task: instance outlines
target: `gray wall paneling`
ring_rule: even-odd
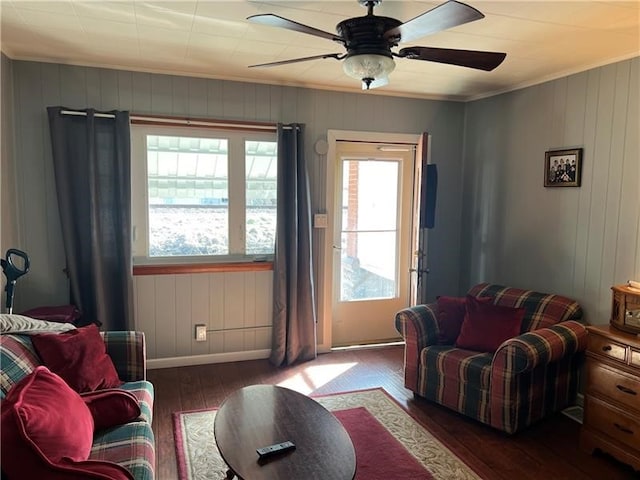
[[[465,289],[481,280],[564,294],[577,299],[584,307],[589,323],[608,323],[610,311],[611,286],[640,276],[640,223],[640,156],[638,148],[639,59],[635,58],[506,94],[469,103],[466,114],[461,264],[461,281]],[[581,188],[543,188],[543,170],[545,150],[580,147],[584,150]]]
[[[47,143],[49,138],[46,111],[38,111],[39,107],[51,101],[60,103],[60,93],[57,87],[61,80],[56,66],[33,63],[24,69],[14,68],[14,106],[15,138],[14,165],[16,169],[16,196],[11,203],[18,211],[20,247],[30,255],[31,267],[29,274],[21,278],[16,295],[14,310],[18,311],[33,305],[31,301],[34,297],[39,299],[39,305],[68,303],[68,286],[64,271],[65,261],[60,230],[50,148]]]
[[[23,248],[19,233],[18,216],[19,206],[18,206],[16,169],[13,161],[15,138],[13,99],[14,95],[13,80],[13,61],[3,54],[0,54],[1,97],[0,102],[0,185],[0,253],[3,257],[8,248]],[[4,309],[6,298],[4,290],[5,282],[4,275],[0,284],[0,308]],[[20,295],[22,291],[15,293],[16,297]]]

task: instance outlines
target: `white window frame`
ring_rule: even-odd
[[[165,126],[138,124],[131,124],[131,200],[133,265],[163,265],[267,261],[273,259],[273,254],[261,255],[245,255],[246,204],[245,199],[245,141],[277,141],[276,132],[233,130],[187,126]],[[149,234],[146,135],[156,135],[224,139],[228,139],[228,172],[229,200],[228,204],[229,226],[229,255],[179,256],[149,257]]]

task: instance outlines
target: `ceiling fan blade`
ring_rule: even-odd
[[[344,39],[337,35],[284,18],[274,14],[260,14],[247,17],[248,20],[254,23],[270,26],[283,28],[320,37],[342,43],[344,43]]]
[[[462,50],[426,47],[409,47],[401,49],[396,56],[405,58],[429,61],[461,66],[471,68],[487,71],[491,71],[501,64],[507,53]]]
[[[340,60],[345,56],[334,53],[332,54],[328,54],[318,55],[293,59],[274,62],[252,65],[247,68],[262,67],[269,67],[282,65],[301,62],[318,59],[333,58]]]
[[[453,27],[484,18],[483,14],[474,8],[463,3],[452,0],[448,1],[400,25],[385,32],[384,37],[388,39],[395,37],[399,37],[399,42],[405,42],[410,41]]]
[[[368,90],[381,87],[389,84],[389,82],[388,77],[384,77],[376,78],[376,79],[368,81],[364,79],[362,81],[362,90]]]

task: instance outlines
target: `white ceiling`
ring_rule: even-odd
[[[274,13],[292,20],[333,33],[338,22],[350,17],[366,15],[366,11],[356,0],[276,1],[102,1],[74,0],[52,1],[0,0],[1,30],[1,49],[9,58],[192,76],[360,92],[360,82],[344,75],[340,62],[333,59],[317,60],[270,68],[248,69],[247,65],[329,53],[344,53],[341,45],[326,39],[292,31],[249,23],[245,17],[261,13]],[[426,98],[469,100],[519,88],[591,68],[640,55],[640,1],[501,1],[467,0],[468,4],[480,10],[486,18],[431,35],[400,46],[425,46],[506,52],[506,60],[492,73],[443,64],[398,58],[388,85],[366,93]],[[375,9],[375,14],[406,21],[444,2],[436,1],[385,1]]]

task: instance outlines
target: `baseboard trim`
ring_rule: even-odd
[[[209,354],[193,356],[175,357],[152,359],[147,359],[147,370],[198,365],[222,363],[262,359],[270,358],[271,349],[265,349],[263,350],[256,350],[250,351]]]

